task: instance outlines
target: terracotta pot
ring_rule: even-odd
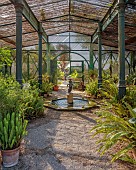
[[[136,161],[136,148],[134,148],[132,152],[134,160]]]
[[[3,150],[1,151],[2,155],[2,160],[4,168],[5,167],[10,167],[15,166],[18,162],[19,157],[19,153],[20,147],[17,148],[12,150]]]
[[[58,86],[54,86],[53,89],[54,91],[58,91],[59,87]]]

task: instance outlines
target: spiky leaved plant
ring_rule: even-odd
[[[95,131],[93,135],[94,136],[98,134],[103,134],[103,135],[102,139],[98,140],[98,144],[99,142],[101,145],[99,149],[102,155],[103,154],[108,150],[117,144],[121,143],[125,143],[124,147],[121,148],[123,149],[120,149],[113,155],[112,160],[113,161],[117,160],[115,159],[120,159],[134,163],[136,163],[136,160],[128,155],[129,151],[135,150],[136,146],[136,124],[129,121],[131,117],[132,118],[136,118],[136,114],[132,109],[130,105],[126,103],[123,104],[127,107],[127,111],[126,112],[126,108],[122,107],[121,108],[117,108],[113,111],[112,112],[106,109],[99,112],[99,117],[97,121],[97,125],[93,128],[92,127],[91,132],[94,131]],[[129,112],[130,117],[127,116],[128,112]],[[118,112],[118,113],[116,112],[117,110]],[[124,115],[123,117],[121,116]]]
[[[23,137],[23,136],[27,134],[26,128],[28,120],[24,120],[23,116],[19,113],[17,113],[13,112],[13,113],[10,114],[10,113],[7,114],[2,116],[1,114],[0,127],[0,145],[2,150],[9,150],[14,149],[18,147],[19,147],[20,144]]]

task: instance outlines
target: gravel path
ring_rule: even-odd
[[[98,147],[96,143],[97,138],[92,138],[91,133],[89,133],[90,129],[96,124],[94,110],[90,110],[81,112],[67,112],[57,111],[49,109],[45,109],[45,117],[37,119],[29,123],[28,130],[28,134],[25,140],[25,149],[22,148],[22,151],[20,157],[19,164],[13,168],[9,169],[16,170],[134,170],[134,167],[128,164],[124,164],[120,162],[111,163],[109,156],[104,156],[100,157],[97,151]],[[66,92],[64,90],[60,90],[59,93],[60,97],[64,96]],[[54,92],[53,96],[58,94]],[[80,93],[74,92],[75,95]],[[1,167],[1,169],[7,169],[2,167]]]

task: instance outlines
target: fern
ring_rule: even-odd
[[[90,95],[97,96],[98,90],[98,84],[96,80],[92,81],[91,81],[87,84],[86,85],[86,90],[85,88],[86,93]]]
[[[129,114],[131,117],[136,116],[130,105],[128,103],[124,103],[125,106],[122,106],[118,105],[115,107],[114,105],[114,109],[112,112],[102,108],[99,115],[101,116],[97,119],[97,125],[91,129],[91,132],[95,131],[92,136],[96,136],[98,134],[103,134],[103,138],[96,142],[101,144],[100,148],[99,146],[99,151],[101,152],[101,156],[102,155],[108,150],[119,142],[121,141],[125,141],[127,144],[127,146],[125,146],[114,155],[113,156],[112,161],[114,161],[117,159],[121,158],[125,159],[125,157],[130,160],[134,163],[136,161],[128,155],[128,152],[136,147],[136,124],[133,124],[129,122],[130,117],[124,116],[126,117],[120,117],[124,114],[125,116],[125,108],[128,108],[127,113],[129,112]]]

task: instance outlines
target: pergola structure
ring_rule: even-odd
[[[0,0],[0,46],[9,46],[16,49],[16,78],[19,83],[22,83],[22,48],[35,45],[39,45],[39,64],[38,68],[39,76],[39,83],[42,83],[42,44],[46,42],[47,52],[48,56],[49,56],[50,51],[49,48],[49,36],[62,33],[68,32],[72,32],[90,36],[90,43],[94,43],[98,44],[98,50],[99,54],[98,61],[98,86],[100,87],[102,83],[102,45],[118,48],[119,66],[120,64],[119,77],[119,97],[122,98],[125,94],[126,87],[125,84],[125,50],[132,51],[132,57],[134,58],[135,53],[136,49],[136,0],[69,0],[5,0]],[[48,73],[50,73],[50,58],[48,57],[47,66]],[[91,56],[90,61],[91,63]]]

